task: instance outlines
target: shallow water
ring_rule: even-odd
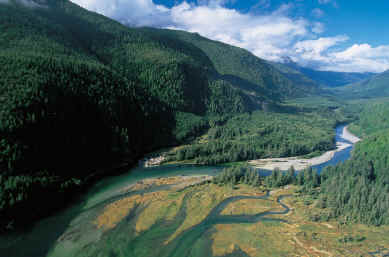
[[[353,148],[353,143],[343,138],[342,135],[343,130],[347,125],[343,124],[336,127],[335,130],[336,134],[335,139],[336,142],[341,142],[350,144],[351,146],[346,148],[341,151],[335,153],[333,158],[330,160],[324,163],[317,165],[311,167],[316,170],[319,174],[322,170],[322,169],[328,166],[334,166],[339,163],[343,162],[347,160],[351,157],[351,153]]]
[[[192,256],[209,256],[209,234],[215,224],[252,223],[260,220],[281,221],[269,218],[268,215],[277,214],[285,214],[290,210],[280,202],[279,203],[285,210],[278,213],[265,212],[254,215],[220,215],[221,211],[231,202],[250,197],[231,197],[219,203],[201,223],[187,230],[166,246],[162,245],[163,240],[176,230],[185,218],[185,201],[173,222],[162,221],[140,235],[135,235],[133,228],[135,214],[130,214],[126,221],[109,233],[102,234],[91,222],[106,204],[130,195],[121,191],[126,187],[137,181],[147,178],[164,177],[182,175],[216,175],[223,167],[191,166],[165,166],[152,168],[136,168],[123,175],[104,179],[95,185],[73,205],[60,213],[42,220],[23,233],[17,233],[0,237],[0,256],[15,257],[42,257],[51,256],[56,257],[67,256],[135,256],[139,257],[154,251],[159,256],[189,256],[189,252]],[[330,161],[313,167],[320,172],[324,167],[342,162],[350,158],[352,146],[336,153]],[[344,125],[336,127],[336,141],[350,143],[341,137]],[[161,249],[149,249],[159,245]],[[256,197],[262,199],[267,196]],[[120,253],[116,250],[120,248]]]
[[[117,200],[124,196],[120,195],[120,190],[137,181],[147,178],[164,177],[182,175],[191,175],[195,174],[202,175],[215,175],[222,167],[192,166],[168,166],[149,168],[136,168],[125,174],[118,176],[105,178],[95,185],[75,203],[70,207],[50,217],[43,219],[22,233],[18,232],[4,236],[0,236],[0,257],[39,257],[50,256],[49,254],[56,242],[63,234],[66,231],[73,227],[84,229],[83,233],[93,232],[89,238],[83,238],[86,240],[93,240],[97,237],[101,236],[98,231],[92,231],[90,226],[82,224],[84,220],[88,220],[96,213],[92,210],[100,208],[103,203],[113,199]],[[52,256],[72,256],[69,252],[64,250],[60,254]],[[68,246],[69,250],[72,246],[64,244],[62,247]]]

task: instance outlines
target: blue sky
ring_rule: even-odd
[[[366,72],[381,72],[389,69],[389,19],[387,15],[389,8],[389,1],[385,0],[368,1],[364,0],[298,0],[294,1],[274,0],[103,0],[71,0],[90,10],[95,11],[110,17],[130,26],[148,26],[184,30],[191,32],[196,32],[206,37],[247,49],[259,57],[274,61],[281,61],[283,56],[288,56],[301,65],[323,70]]]
[[[374,46],[389,44],[389,18],[388,14],[389,8],[389,0],[373,0],[370,5],[368,0],[348,0],[328,1],[328,3],[311,0],[292,1],[274,0],[263,1],[257,0],[237,0],[235,1],[226,1],[224,4],[225,7],[238,10],[243,13],[251,13],[259,15],[268,13],[277,10],[281,5],[290,3],[294,5],[294,10],[288,15],[296,17],[300,16],[315,20],[322,22],[327,26],[324,35],[331,36],[342,34],[346,34],[351,37],[355,43],[364,43],[368,42]],[[178,1],[168,0],[153,0],[154,3],[171,7],[180,4],[183,0]],[[201,4],[206,1],[191,0],[187,3]],[[321,11],[313,11],[318,9]]]

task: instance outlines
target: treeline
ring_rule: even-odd
[[[314,170],[310,167],[299,172],[297,172],[292,165],[287,171],[283,172],[276,168],[270,175],[266,177],[264,181],[267,187],[281,187],[292,184],[297,185],[302,187],[302,192],[309,193],[314,189],[320,186],[321,182],[321,176]]]
[[[56,197],[56,192],[62,191],[62,185],[74,179],[82,179],[116,161],[124,159],[129,163],[135,162],[143,153],[170,142],[171,134],[174,118],[172,111],[163,103],[144,94],[136,85],[101,65],[93,63],[76,60],[36,56],[22,57],[10,54],[1,54],[0,59],[0,82],[1,86],[0,123],[0,164],[3,186],[0,191],[4,192],[0,197],[1,202],[8,202],[0,209],[2,222],[11,218],[16,220],[22,214],[17,206],[35,205],[34,209],[40,210],[42,192],[51,193],[52,198]],[[34,216],[33,209],[28,217],[23,217],[23,222]],[[164,115],[164,119],[159,119],[160,115]],[[23,76],[18,75],[24,70]],[[160,128],[156,132],[155,127]]]
[[[277,99],[285,99],[293,97],[300,97],[310,95],[319,91],[315,84],[303,83],[299,80],[290,79],[274,67],[267,62],[258,58],[248,51],[244,49],[231,46],[220,42],[209,40],[197,34],[187,33],[182,31],[160,30],[150,29],[156,34],[177,38],[183,41],[191,44],[202,50],[213,64],[217,72],[222,76],[223,80],[227,81],[235,87],[251,93],[247,96],[257,96],[261,101],[265,100],[267,101]]]
[[[389,165],[389,131],[387,130],[366,138],[361,142],[357,144],[351,160],[335,167],[329,167],[323,173],[322,177],[324,177],[321,187],[320,201],[322,202],[324,207],[328,209],[333,217],[340,218],[345,221],[350,222],[357,222],[375,225],[389,225],[389,175],[388,171]]]
[[[359,107],[360,111],[358,114],[358,119],[350,125],[350,130],[359,136],[364,137],[375,133],[382,130],[389,128],[389,106],[388,99],[378,99],[376,100],[370,100],[367,102],[362,102]],[[351,105],[354,109],[355,104]]]
[[[228,86],[218,85],[215,81],[210,63],[206,56],[195,47],[177,40],[152,37],[150,32],[127,28],[114,21],[82,9],[68,1],[48,1],[49,8],[28,8],[14,2],[0,5],[0,23],[2,27],[0,35],[0,131],[0,230],[29,223],[33,220],[65,204],[65,200],[72,197],[97,171],[108,170],[117,162],[133,164],[144,154],[156,149],[188,140],[203,132],[208,126],[200,116],[210,112],[217,114],[227,106],[232,113],[248,110],[241,99],[242,94]],[[227,95],[228,103],[212,100]],[[233,110],[231,106],[238,102],[242,103]],[[29,209],[29,216],[21,210]],[[215,90],[209,89],[215,83]]]
[[[122,162],[130,165],[147,152],[163,147],[187,142],[206,132],[215,121],[224,120],[224,116],[246,112],[261,108],[261,100],[271,101],[276,100],[261,95],[264,91],[258,91],[256,95],[251,95],[237,86],[238,76],[233,82],[227,79],[215,69],[215,60],[211,60],[205,50],[178,38],[175,32],[146,29],[127,28],[117,22],[83,9],[67,0],[44,1],[46,8],[28,8],[21,2],[0,3],[0,47],[0,177],[0,229],[24,224],[64,204],[64,195],[71,196],[81,188],[96,171],[109,170],[115,163]],[[52,199],[45,202],[38,199],[49,195]],[[30,209],[29,216],[21,212],[23,208]],[[258,69],[257,73],[266,73],[267,69]],[[205,118],[206,114],[215,118]],[[227,47],[221,43],[218,47]],[[218,66],[224,62],[218,60]]]
[[[180,148],[168,156],[168,161],[176,161],[191,160],[196,163],[212,165],[222,163],[258,159],[258,158],[300,156],[310,154],[319,154],[334,147],[334,142],[333,138],[334,134],[333,129],[336,123],[335,117],[328,117],[319,112],[291,114],[275,113],[269,113],[259,111],[250,113],[238,115],[228,118],[210,119],[209,124],[209,129],[206,135],[199,140],[191,144]]]
[[[313,194],[317,200],[316,206],[322,209],[322,219],[328,220],[332,218],[351,223],[355,222],[373,225],[389,225],[389,175],[388,171],[389,163],[389,131],[387,130],[366,138],[361,142],[356,145],[352,158],[344,163],[333,166],[329,166],[322,170],[320,175],[310,169],[298,173],[297,176],[293,176],[295,170],[291,169],[285,173],[276,170],[269,176],[265,180],[266,185],[272,187],[280,187],[290,184],[294,184],[302,186],[300,191],[305,194]]]
[[[301,192],[307,193],[311,193],[317,189],[321,184],[322,177],[314,170],[311,168],[304,169],[303,171],[297,172],[292,165],[286,172],[275,169],[269,176],[263,176],[261,171],[247,165],[241,165],[239,166],[234,166],[223,169],[218,175],[213,178],[212,183],[220,185],[231,185],[244,184],[256,187],[263,185],[269,188],[274,188],[286,186],[291,184],[301,186]]]
[[[248,166],[232,166],[234,167],[229,167],[224,169],[217,175],[213,178],[212,183],[220,185],[229,185],[233,186],[239,184],[244,184],[249,185],[255,187],[261,185],[262,179],[258,171]]]
[[[193,149],[199,148],[196,158],[202,163],[214,163],[251,158],[273,154],[280,155],[298,154],[324,150],[334,146],[327,132],[319,133],[318,126],[305,123],[304,128],[296,130],[292,125],[285,131],[281,122],[276,126],[264,121],[272,115],[238,115],[260,109],[272,110],[278,100],[294,96],[306,95],[310,90],[295,84],[269,65],[246,51],[202,38],[194,34],[165,30],[128,28],[112,20],[81,8],[68,0],[50,0],[41,2],[47,7],[41,8],[29,8],[23,5],[23,1],[12,1],[0,4],[0,167],[0,229],[25,224],[64,204],[66,198],[79,190],[98,171],[108,170],[116,164],[122,163],[130,165],[147,152],[163,147],[189,142],[209,130],[209,144],[194,144]],[[180,153],[187,159],[193,154],[188,151]],[[297,143],[299,133],[306,141]],[[273,136],[277,138],[276,144],[270,143]],[[29,215],[25,215],[24,209],[30,209]],[[290,133],[287,137],[282,136],[285,132]],[[282,119],[287,120],[286,114]]]

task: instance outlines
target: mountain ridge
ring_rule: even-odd
[[[206,39],[189,33],[145,28],[129,28],[116,21],[86,10],[67,0],[50,0],[33,2],[47,5],[43,7],[27,6],[25,1],[11,0],[7,3],[0,3],[0,92],[0,227],[5,228],[16,219],[16,224],[25,223],[59,206],[48,198],[69,199],[95,171],[119,162],[132,165],[146,153],[164,147],[182,143],[209,128],[209,123],[222,123],[230,116],[265,108],[270,110],[286,98],[309,95],[316,88],[297,85],[266,63],[245,50]],[[19,217],[27,207],[32,214],[27,217]],[[40,203],[45,201],[52,203],[43,208]],[[207,123],[206,116],[213,116],[212,122]]]
[[[341,88],[336,92],[339,94],[343,94],[350,98],[376,98],[385,97],[389,96],[389,70],[378,74],[368,79],[352,84],[346,86]]]
[[[374,73],[366,72],[362,73],[358,72],[346,72],[324,71],[317,70],[310,68],[301,66],[297,63],[293,61],[290,57],[284,57],[282,62],[269,62],[279,68],[281,72],[288,70],[286,67],[290,68],[296,71],[301,74],[305,77],[317,83],[319,87],[324,87],[335,88],[344,86],[353,83],[359,82],[369,78],[375,75]]]

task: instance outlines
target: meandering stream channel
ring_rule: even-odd
[[[196,225],[189,228],[180,233],[175,239],[165,244],[161,243],[162,238],[167,238],[182,224],[186,215],[187,199],[190,195],[185,195],[183,202],[174,219],[170,222],[160,221],[144,233],[136,235],[130,228],[134,223],[134,216],[137,208],[130,212],[126,220],[110,232],[105,234],[91,222],[104,207],[111,203],[132,195],[149,193],[148,189],[143,190],[124,192],[123,189],[136,182],[147,178],[166,177],[181,175],[216,175],[223,167],[185,166],[178,167],[172,166],[162,166],[154,168],[137,168],[126,174],[116,177],[107,178],[98,183],[76,203],[54,216],[42,220],[23,233],[17,233],[0,237],[0,256],[18,257],[71,256],[142,256],[142,252],[134,251],[137,249],[159,247],[157,256],[209,256],[209,252],[201,252],[201,250],[192,249],[196,241],[203,237],[217,224],[255,223],[261,220],[284,222],[279,219],[272,218],[273,215],[283,215],[289,212],[289,207],[282,203],[282,199],[288,196],[282,196],[277,199],[280,209],[279,211],[266,211],[251,215],[221,215],[221,213],[230,203],[244,199],[267,199],[269,194],[258,196],[235,196],[224,199],[213,208],[205,219]],[[345,125],[336,127],[336,141],[350,143],[351,146],[335,153],[331,160],[314,167],[320,172],[323,168],[349,159],[353,144],[342,137],[342,133]],[[115,244],[125,246],[120,253],[113,251],[103,255],[99,255],[101,248],[115,248]],[[167,186],[153,187],[153,191],[164,190]],[[203,249],[210,249],[207,245]],[[210,243],[203,240],[205,244]]]

